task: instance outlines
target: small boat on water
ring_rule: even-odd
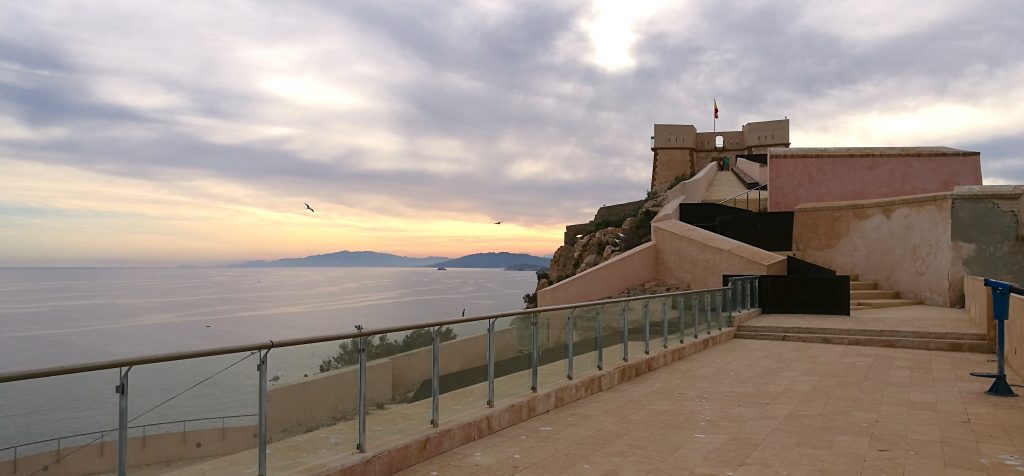
[[[437,270],[446,270],[448,269],[442,266],[440,266],[435,269]]]

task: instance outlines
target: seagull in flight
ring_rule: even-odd
[[[304,204],[306,208],[307,209],[312,212],[315,213],[315,211],[308,203],[304,203]]]

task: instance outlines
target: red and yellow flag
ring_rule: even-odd
[[[719,109],[717,105],[717,101],[715,98],[714,103],[713,112],[714,114],[714,118],[717,119],[719,118]]]

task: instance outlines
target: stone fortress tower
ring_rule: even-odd
[[[651,138],[651,149],[653,153],[653,171],[651,189],[668,184],[680,177],[689,178],[710,162],[727,155],[734,158],[738,155],[760,155],[767,154],[769,148],[790,147],[789,119],[755,122],[743,125],[741,131],[698,132],[694,125],[654,124],[654,134]]]

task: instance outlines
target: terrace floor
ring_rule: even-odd
[[[1024,399],[990,397],[983,393],[991,381],[968,376],[970,371],[994,371],[993,355],[985,354],[758,340],[732,339],[635,379],[505,429],[405,470],[403,475],[490,474],[928,474],[1024,474]],[[761,315],[742,325],[926,332],[976,332],[964,310],[919,306],[856,311],[850,316]],[[298,470],[323,459],[358,461],[362,456],[352,451],[355,435],[354,422],[346,422],[271,444],[269,459],[272,474]],[[368,419],[370,444],[378,449],[405,432],[429,432],[429,400],[372,411]],[[178,469],[174,474],[252,474],[256,469],[252,450],[182,468],[162,467],[139,468],[142,474],[161,474]],[[476,385],[441,395],[441,419],[485,414],[486,388]],[[529,386],[527,372],[500,377],[496,385],[499,403],[517,398]],[[540,387],[551,388],[565,384],[565,362],[556,362],[540,368]],[[578,375],[596,373],[593,353],[576,358]],[[606,349],[606,363],[614,367],[621,354],[621,346]],[[631,341],[630,356],[643,356],[642,343]],[[654,341],[651,351],[661,353],[660,340]],[[1018,375],[1009,374],[1011,384],[1022,382]],[[680,345],[673,334],[670,347]]]
[[[521,423],[407,469],[400,475],[499,474],[710,474],[733,475],[796,474],[874,474],[941,475],[1024,474],[1024,399],[991,397],[983,393],[990,381],[969,376],[970,371],[993,371],[992,356],[983,354],[734,339],[621,385]],[[1021,383],[1020,376],[1009,374],[1010,383]]]

